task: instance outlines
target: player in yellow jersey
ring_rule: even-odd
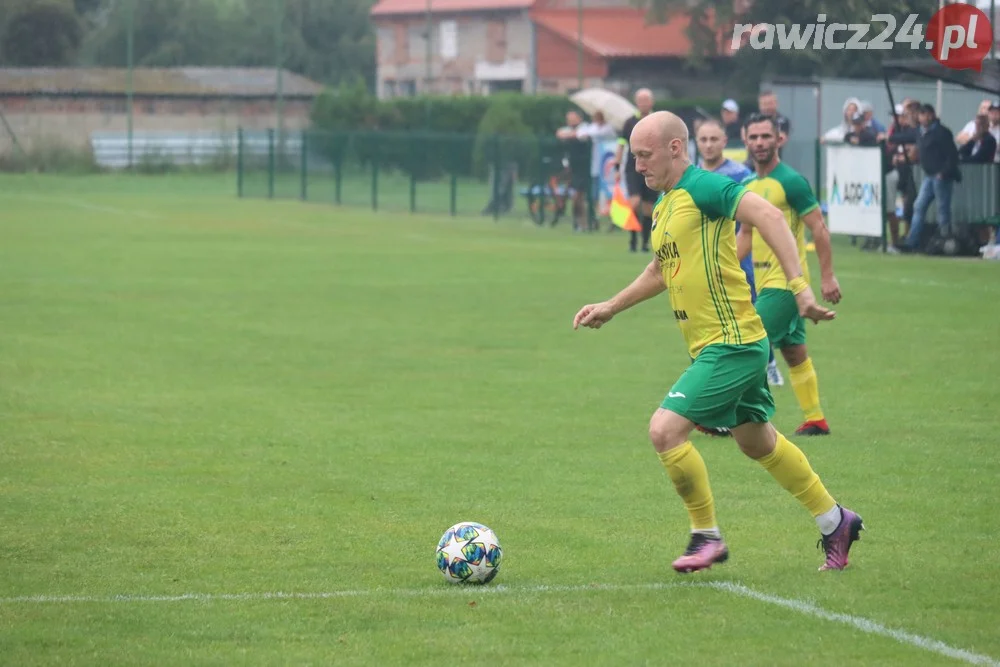
[[[803,276],[794,240],[780,211],[730,178],[691,166],[688,155],[688,132],[682,120],[670,112],[657,112],[639,121],[629,140],[639,171],[650,188],[664,193],[654,209],[652,240],[655,258],[631,284],[609,300],[584,306],[576,315],[572,325],[598,329],[622,311],[667,291],[671,309],[694,360],[676,381],[650,420],[649,433],[654,447],[690,516],[691,532],[686,552],[672,563],[677,572],[694,572],[727,560],[729,552],[718,527],[706,464],[689,439],[695,423],[729,428],[743,453],[758,462],[815,517],[826,557],[821,570],[846,568],[850,548],[864,527],[860,516],[836,503],[800,450],[769,423],[774,407],[767,381],[768,342],[763,323],[751,303],[750,289],[737,257],[734,219],[738,217],[743,226],[753,226],[774,249],[802,316],[817,322],[833,318],[835,314],[819,305]]]
[[[829,435],[830,429],[821,408],[817,376],[806,347],[806,322],[800,315],[780,262],[766,240],[749,226],[742,227],[736,239],[740,258],[752,253],[757,293],[756,307],[772,345],[780,350],[789,367],[792,386],[804,415],[804,423],[794,432],[800,436]],[[778,157],[778,128],[772,117],[754,114],[744,123],[747,147],[754,159],[756,172],[742,182],[746,188],[762,197],[779,209],[795,240],[798,260],[805,282],[809,281],[805,236],[806,226],[811,230],[821,271],[822,297],[832,303],[837,304],[841,297],[839,285],[834,275],[830,237],[817,201],[807,180]]]

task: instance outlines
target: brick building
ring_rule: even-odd
[[[87,146],[93,132],[125,132],[127,128],[126,94],[127,78],[125,69],[51,68],[0,68],[0,107],[7,126],[0,125],[0,154],[12,149],[12,133],[26,150],[40,143],[55,143],[81,148]],[[197,68],[136,68],[133,74],[133,129],[137,132],[151,131],[192,132],[196,131],[231,132],[239,126],[252,129],[262,129],[275,126],[277,109],[277,71],[264,68]],[[286,127],[292,129],[307,127],[312,103],[322,89],[321,85],[285,70],[282,74],[283,114]]]
[[[685,33],[690,19],[678,14],[662,24],[648,24],[645,12],[632,6],[629,0],[581,0],[581,10],[575,0],[379,0],[371,11],[377,34],[377,94],[382,98],[413,95],[423,92],[450,94],[484,94],[504,90],[562,94],[579,88],[582,68],[583,87],[602,86],[625,93],[641,85],[651,86],[672,95],[713,95],[723,92],[721,78],[685,73],[684,62],[692,47]],[[727,41],[720,35],[719,46],[727,49]]]

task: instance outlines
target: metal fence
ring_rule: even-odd
[[[429,213],[456,216],[529,217],[539,224],[551,224],[571,217],[568,170],[565,161],[566,145],[551,137],[389,132],[324,132],[311,130],[280,135],[273,130],[255,131],[240,130],[235,139],[238,196],[252,198],[290,198],[391,212]],[[1000,224],[1000,165],[961,164],[963,180],[953,188],[952,220],[969,224]],[[782,159],[810,181],[821,202],[825,202],[825,153],[817,140],[790,140],[782,149]],[[913,167],[918,188],[923,174],[918,166]],[[591,191],[587,196],[591,214],[596,210]],[[930,208],[929,223],[935,220],[934,206]]]
[[[571,217],[570,180],[566,159],[566,145],[552,137],[390,132],[328,132],[311,130],[280,136],[274,129],[263,131],[240,130],[237,135],[237,188],[239,197],[290,198],[384,211],[444,214],[454,216],[529,217],[539,224],[551,224]],[[587,193],[588,206],[594,211],[593,198]]]

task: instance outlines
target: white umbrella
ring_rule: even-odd
[[[630,101],[611,91],[599,88],[589,88],[577,92],[570,96],[570,100],[588,114],[592,116],[595,111],[602,111],[608,123],[620,130],[628,118],[637,114],[638,110]]]

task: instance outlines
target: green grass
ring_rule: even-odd
[[[870,255],[837,240],[835,261],[844,295],[836,321],[808,329],[832,437],[798,441],[834,495],[864,515],[868,528],[844,573],[818,573],[817,531],[809,515],[731,442],[693,436],[707,463],[732,559],[702,576],[681,578],[668,567],[687,542],[685,512],[647,440],[647,420],[688,359],[665,300],[647,302],[598,331],[572,331],[570,322],[579,305],[614,294],[644,266],[620,234],[579,236],[517,220],[382,215],[294,201],[236,200],[232,177],[0,177],[0,289],[4,299],[0,344],[0,651],[5,664],[441,664],[469,657],[498,664],[953,664],[953,659],[845,625],[709,587],[654,587],[686,581],[739,583],[761,593],[804,601],[1000,659],[1000,523],[996,442],[1000,265],[988,262]],[[486,590],[448,587],[434,566],[434,546],[446,527],[466,519],[494,527],[506,552],[500,575]],[[324,598],[226,598],[108,601],[109,596],[354,593]],[[775,390],[777,428],[790,435],[801,419],[790,386]],[[18,596],[85,596],[91,601],[11,601]]]

